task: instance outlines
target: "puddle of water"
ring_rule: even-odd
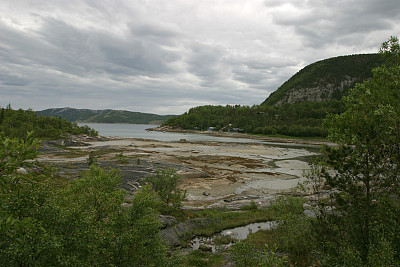
[[[279,224],[275,221],[270,221],[268,222],[255,223],[240,227],[238,227],[231,229],[224,230],[221,234],[222,235],[228,235],[235,239],[239,240],[243,240],[247,238],[247,237],[250,233],[254,233],[260,230],[269,230],[278,225],[276,224]]]
[[[213,237],[195,237],[191,242],[192,246],[192,250],[199,250],[201,245],[203,245],[209,248],[212,252],[216,252],[217,249],[216,246],[213,241]]]
[[[278,225],[278,221],[270,221],[268,222],[254,223],[244,226],[228,229],[223,231],[218,235],[211,237],[195,237],[191,242],[192,246],[192,250],[196,250],[200,249],[200,246],[203,245],[209,249],[210,251],[215,252],[222,247],[226,248],[232,246],[232,242],[228,244],[217,246],[214,243],[214,239],[220,235],[229,236],[237,240],[243,240],[247,238],[250,233],[254,233],[260,230],[270,230]]]

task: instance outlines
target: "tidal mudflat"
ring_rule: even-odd
[[[180,187],[187,191],[187,199],[183,204],[187,208],[225,207],[229,209],[235,209],[254,201],[261,207],[268,205],[270,201],[280,194],[288,192],[300,182],[304,181],[303,171],[309,168],[307,161],[311,157],[317,155],[317,150],[299,146],[279,146],[268,143],[238,143],[186,141],[172,142],[130,138],[106,138],[101,141],[79,140],[80,146],[72,146],[64,153],[51,151],[40,156],[39,161],[56,164],[59,169],[63,160],[70,174],[86,168],[89,152],[96,152],[98,165],[119,168],[127,185],[138,182],[142,176],[152,175],[157,168],[175,168],[182,177]],[[129,190],[130,186],[123,186]]]

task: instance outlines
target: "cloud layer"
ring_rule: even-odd
[[[110,108],[164,114],[180,114],[194,106],[210,104],[215,105],[237,104],[244,105],[258,104],[301,68],[315,61],[335,56],[351,54],[377,52],[381,43],[393,35],[399,35],[400,25],[400,6],[397,0],[345,0],[331,1],[309,0],[276,0],[254,1],[230,0],[221,1],[157,0],[150,1],[140,0],[131,1],[81,0],[60,1],[56,0],[18,1],[5,0],[0,3],[0,105],[5,106],[9,103],[15,108],[30,108],[37,110],[53,107],[66,107],[101,109]]]

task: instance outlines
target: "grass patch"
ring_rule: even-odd
[[[87,155],[87,152],[79,149],[74,149],[66,147],[58,146],[54,146],[57,147],[62,148],[63,150],[62,152],[58,152],[54,153],[54,156],[61,156],[67,158],[74,158],[81,157]]]
[[[250,205],[243,206],[239,209],[243,211],[249,210],[247,211],[254,211],[258,210],[258,207],[256,203],[252,200],[250,203]]]
[[[209,210],[197,211],[193,212],[195,217],[204,217],[209,219],[210,223],[206,226],[202,228],[194,229],[194,234],[204,236],[211,236],[222,231],[226,229],[234,228],[240,226],[246,225],[252,223],[270,221],[276,219],[274,213],[269,210],[248,210],[240,212],[228,211],[224,211],[213,209]]]
[[[116,160],[118,164],[127,164],[128,162],[128,157],[124,156],[122,152],[118,154],[115,157]]]
[[[224,258],[223,254],[217,253],[212,253],[199,250],[195,250],[185,257],[184,264],[184,266],[188,266],[207,267],[215,267],[224,265],[226,262]]]
[[[255,246],[255,248],[259,249],[263,249],[264,248],[266,244],[270,246],[274,245],[276,242],[275,243],[276,237],[276,231],[272,230],[260,230],[255,233],[250,233],[245,241]]]

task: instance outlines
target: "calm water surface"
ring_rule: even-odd
[[[78,123],[79,127],[80,126],[86,125],[98,131],[100,135],[105,136],[127,137],[149,139],[161,141],[178,141],[182,139],[186,139],[188,141],[205,141],[228,142],[233,142],[250,143],[248,142],[262,143],[260,140],[241,138],[219,137],[202,134],[184,133],[168,132],[148,131],[145,129],[158,127],[155,125],[129,124],[122,124],[114,123],[116,124],[94,123]]]
[[[272,142],[261,140],[246,138],[242,138],[222,137],[203,134],[185,133],[170,132],[148,131],[145,129],[158,127],[155,125],[131,124],[125,124],[115,123],[111,124],[105,123],[77,123],[80,126],[86,125],[98,131],[100,135],[104,136],[125,137],[149,139],[167,142],[175,142],[185,138],[188,141],[202,141],[217,142],[240,143],[259,143],[277,146],[297,148],[320,148],[320,145],[311,145],[288,143]]]

